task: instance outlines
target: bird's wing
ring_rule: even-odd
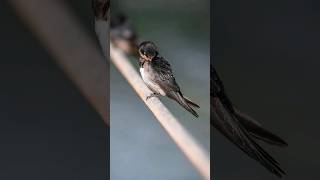
[[[213,66],[211,66],[210,69],[210,95],[215,97],[219,97],[223,104],[225,106],[232,112],[234,112],[233,106],[227,95],[225,93],[224,86]]]
[[[211,67],[211,96],[214,96],[219,98],[223,105],[227,108],[229,112],[233,114],[237,119],[252,136],[256,138],[272,145],[275,145],[283,147],[288,146],[288,144],[281,138],[267,130],[262,127],[261,124],[249,116],[235,108],[225,93],[224,86],[217,73],[213,67]]]
[[[259,162],[270,171],[276,175],[280,177],[285,173],[279,166],[278,162],[271,157],[267,152],[252,139],[250,135],[240,122],[233,115],[230,111],[227,110],[218,97],[211,97],[211,124],[233,143],[249,156]]]
[[[235,113],[235,115],[241,123],[251,135],[255,138],[263,141],[269,144],[278,146],[283,147],[289,146],[288,145],[288,143],[284,140],[278,136],[273,133],[262,127],[262,125],[246,114],[242,112],[235,108],[234,107]]]
[[[152,62],[152,68],[157,75],[155,77],[155,82],[159,84],[161,88],[167,91],[181,92],[180,91],[180,89],[178,85],[175,80],[174,75],[172,71],[171,67],[168,61],[162,57],[156,57]]]
[[[196,117],[198,117],[198,115],[191,106],[199,107],[198,105],[194,103],[189,100],[186,100],[181,92],[179,87],[175,80],[171,67],[168,61],[166,60],[162,57],[156,57],[152,62],[152,68],[155,74],[154,78],[155,82],[166,92],[166,96],[176,101]]]
[[[211,86],[210,90],[211,102],[211,118],[210,123],[225,136],[238,147],[249,156],[259,162],[270,171],[276,175],[280,177],[285,173],[279,166],[278,162],[273,159],[260,145],[256,143],[251,135],[248,130],[241,121],[238,111],[234,109],[234,108],[231,102],[225,94],[223,85],[219,77],[212,66],[210,71],[211,79]],[[252,121],[251,125],[255,124]],[[255,125],[258,126],[257,122]]]

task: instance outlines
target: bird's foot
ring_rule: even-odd
[[[158,97],[160,95],[157,93],[152,93],[152,94],[146,97],[146,101],[148,101],[150,98],[154,97]]]

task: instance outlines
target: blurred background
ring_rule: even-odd
[[[0,179],[7,180],[29,179],[38,180],[79,180],[98,179],[105,180],[109,175],[108,171],[109,153],[108,130],[99,115],[79,92],[76,87],[55,63],[53,58],[46,50],[41,42],[23,23],[6,1],[0,1],[0,19],[2,23],[0,32],[0,80],[1,84],[0,97]],[[68,1],[69,9],[75,12],[80,21],[86,28],[88,33],[94,38],[93,17],[90,1]]]
[[[182,2],[177,0],[167,0],[163,1],[151,0],[139,0],[135,1],[125,0],[112,1],[111,10],[111,16],[120,13],[126,14],[140,36],[141,40],[147,40],[154,41],[160,50],[160,54],[167,58],[171,65],[181,89],[184,94],[200,105],[199,113],[200,117],[196,119],[188,112],[175,102],[164,97],[160,98],[163,102],[200,143],[209,153],[210,147],[209,106],[209,85],[210,41],[210,0],[204,0],[199,1],[193,0],[186,0]],[[111,158],[111,179],[128,180],[137,179],[144,180],[176,180],[180,179],[187,180],[192,180],[201,179],[196,170],[181,152],[169,137],[153,115],[115,68],[111,66],[111,74],[110,78],[111,92],[111,130],[110,134]],[[133,58],[130,60],[138,70],[138,60]]]
[[[320,39],[319,27],[320,13],[320,4],[315,1],[257,1],[215,0],[213,11],[213,62],[225,85],[227,91],[231,99],[242,111],[246,112],[259,121],[267,128],[271,130],[288,141],[290,147],[283,149],[263,146],[276,158],[287,173],[283,180],[320,179],[319,170],[320,165],[319,116],[318,112],[320,65],[319,43]],[[218,180],[242,179],[257,180],[266,180],[277,179],[256,162],[250,159],[236,147],[229,142],[216,131],[213,130],[211,141],[213,177]]]

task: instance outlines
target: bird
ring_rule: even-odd
[[[120,49],[125,53],[129,55],[132,55],[136,57],[139,57],[138,48],[139,44],[138,41],[138,37],[136,32],[134,28],[130,22],[129,22],[127,17],[123,14],[116,14],[118,15],[111,16],[110,25],[110,39],[114,46]]]
[[[275,146],[284,147],[288,146],[288,143],[281,138],[267,130],[262,127],[262,125],[249,116],[243,113],[236,108],[226,94],[224,86],[213,65],[210,65],[210,84],[211,82],[210,91],[211,116],[210,120],[211,126],[215,127],[219,131],[228,139],[250,157],[254,159],[264,166],[268,170],[277,176],[281,177],[286,174],[280,167],[279,163],[267,152],[258,144],[257,140],[260,140]]]
[[[107,21],[109,18],[110,4],[110,0],[92,0],[92,7],[95,17],[95,18],[99,19],[103,19]]]
[[[199,117],[197,113],[193,108],[200,108],[198,105],[183,95],[176,81],[170,65],[168,61],[163,57],[159,53],[157,46],[153,42],[149,41],[142,41],[139,46],[139,61],[140,73],[144,82],[147,86],[153,93],[146,98],[146,100],[153,97],[166,96],[174,100],[178,103],[184,108],[196,117]]]
[[[95,19],[95,31],[100,45],[102,49],[103,54],[108,60],[109,58],[109,32],[110,11],[110,0],[92,0],[92,7]]]

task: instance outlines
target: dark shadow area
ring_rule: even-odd
[[[52,58],[46,51],[39,40],[29,31],[15,15],[10,6],[2,1],[0,5],[1,16],[0,47],[0,80],[1,84],[0,95],[0,141],[1,145],[0,152],[0,179],[13,180],[19,179],[50,180],[80,180],[97,179],[105,180],[109,175],[109,130],[96,112],[87,102],[72,83],[55,63]],[[77,13],[83,16],[91,16],[91,8],[77,8]],[[92,22],[82,22],[87,25],[92,25],[94,20],[87,17],[86,21]],[[88,7],[89,3],[82,3],[83,7]],[[90,32],[94,34],[93,25]]]
[[[319,51],[320,31],[319,22],[320,18],[319,3],[308,1],[255,1],[215,0],[213,12],[213,56],[212,60],[224,83],[229,96],[238,107],[252,116],[260,122],[267,128],[278,134],[289,142],[289,147],[283,150],[263,145],[279,162],[288,175],[283,178],[289,180],[312,179],[319,179],[319,160],[320,143],[318,139],[320,134],[318,129],[319,123],[318,104],[320,87],[319,80],[320,55]],[[267,180],[278,179],[268,172],[260,165],[249,158],[224,138],[214,129],[211,137],[213,177],[218,180],[241,179]]]

